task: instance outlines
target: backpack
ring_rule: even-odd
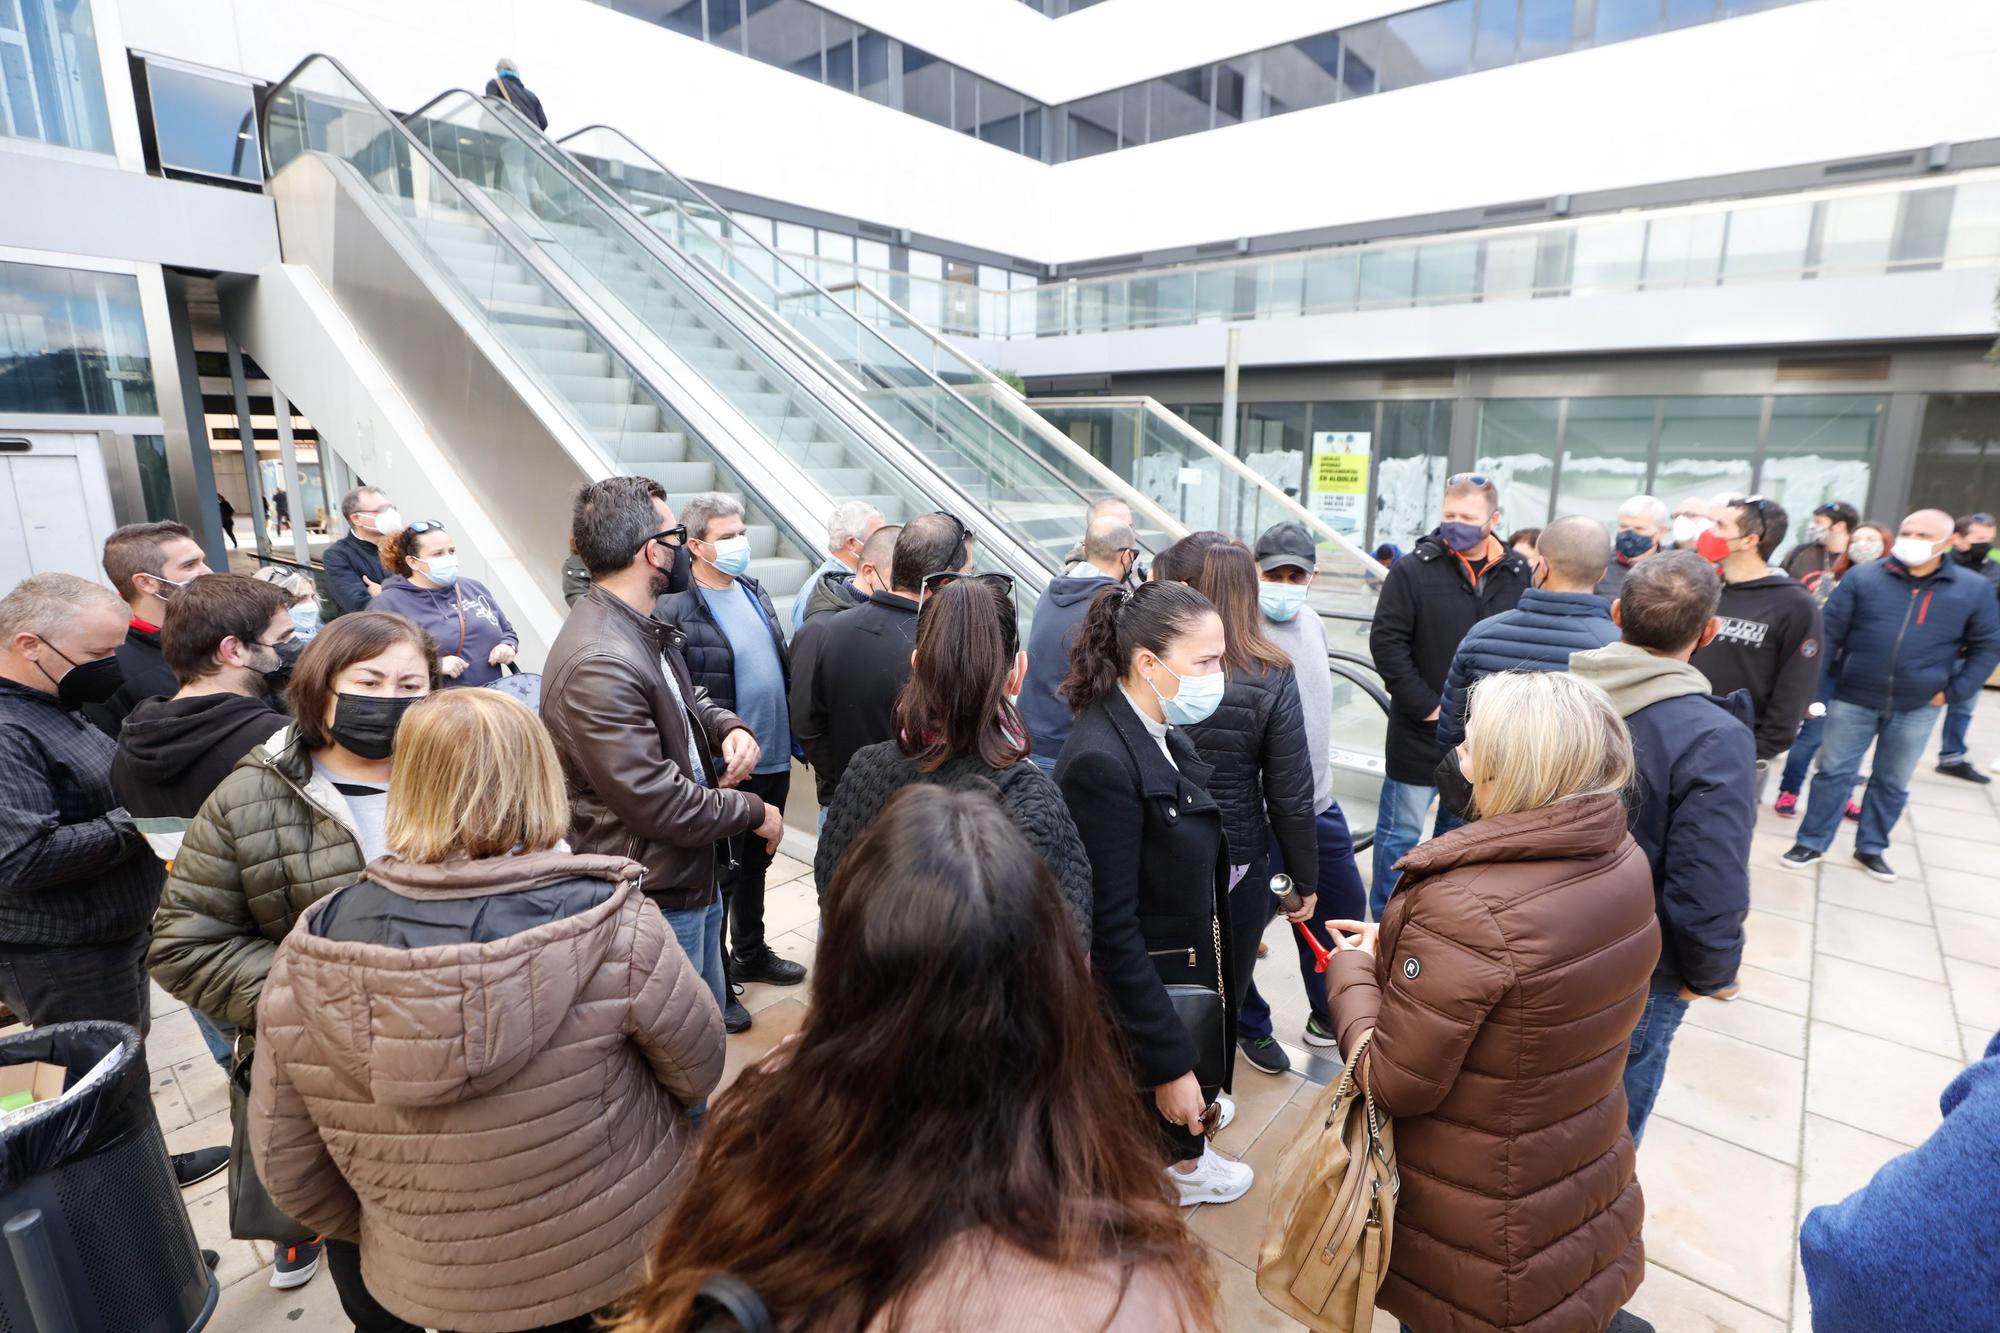
[[[1357,1043],[1340,1076],[1315,1099],[1304,1130],[1283,1153],[1257,1265],[1257,1288],[1268,1302],[1319,1333],[1368,1333],[1373,1320],[1377,1292],[1389,1268],[1394,1210],[1400,1182],[1394,1155],[1392,1126],[1380,1114],[1372,1096],[1367,1056],[1372,1030]]]

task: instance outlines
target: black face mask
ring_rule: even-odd
[[[1435,777],[1441,803],[1457,817],[1468,822],[1476,818],[1474,811],[1473,785],[1466,777],[1459,762],[1457,751],[1455,747],[1446,750],[1435,771]]]
[[[1992,542],[1977,542],[1962,551],[1955,553],[1959,562],[1966,567],[1977,570],[1986,562],[1993,547]]]
[[[692,576],[691,555],[684,541],[681,545],[666,548],[673,552],[673,563],[665,569],[654,569],[651,587],[652,595],[657,597],[686,591],[691,584]]]
[[[72,709],[87,704],[103,703],[116,694],[123,684],[122,668],[114,655],[78,663],[44,640],[44,644],[72,667],[59,681],[37,662],[37,667],[56,687],[58,699]]]
[[[271,646],[277,657],[277,666],[260,672],[267,695],[280,699],[284,694],[297,661],[304,649],[307,641],[292,639]]]
[[[425,696],[411,696],[392,698],[346,694],[339,694],[337,699],[333,723],[328,729],[334,740],[359,758],[374,760],[386,759],[393,754],[395,733],[405,713]]]

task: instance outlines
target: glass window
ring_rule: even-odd
[[[1296,497],[1304,481],[1309,442],[1307,427],[1309,403],[1261,403],[1243,405],[1236,452],[1255,473]],[[1217,497],[1226,489],[1234,500],[1224,512],[1205,519],[1204,526],[1236,532],[1256,521],[1255,492],[1240,491],[1233,485],[1210,488]],[[1253,542],[1257,533],[1253,531],[1243,535]]]
[[[886,105],[892,104],[892,84],[890,76],[891,47],[889,38],[877,32],[861,31],[857,41],[857,59],[859,94],[869,100]]]
[[[1256,267],[1256,285],[1254,318],[1290,317],[1300,315],[1304,280],[1304,262],[1297,259],[1270,260]]]
[[[911,276],[908,286],[908,300],[903,303],[917,320],[935,328],[942,323],[943,295],[941,284],[943,273],[942,256],[913,249],[908,253],[908,270]]]
[[[1309,258],[1306,263],[1305,292],[1305,313],[1311,313],[1352,309],[1357,301],[1359,251],[1349,249]]]
[[[1752,472],[1763,405],[1761,397],[1687,397],[1665,399],[1653,493],[1672,508],[1688,495],[1748,494],[1753,486]]]
[[[1898,210],[1898,200],[1895,194],[1883,193],[1832,199],[1822,205],[1818,262],[1821,273],[1880,273],[1888,264]]]
[[[1661,18],[1660,0],[1597,0],[1593,43],[1601,45],[1653,34],[1660,30]]]
[[[979,123],[978,138],[1014,152],[1024,152],[1022,135],[1021,116],[1027,101],[1019,94],[989,81],[982,81],[979,109]]]
[[[1877,395],[1775,396],[1757,490],[1785,506],[1794,532],[1802,531],[1813,508],[1836,498],[1866,509],[1878,424],[1885,400]],[[1780,556],[1795,540],[1789,535]]]
[[[1506,65],[1514,60],[1518,0],[1479,0],[1473,61],[1473,69],[1480,70]]]
[[[1066,160],[1076,160],[1115,150],[1118,146],[1118,113],[1122,94],[1117,90],[1078,100],[1067,105],[1067,125]]]
[[[1712,21],[1716,18],[1719,0],[1666,0],[1665,27],[1670,30]]]
[[[1150,111],[1149,141],[1155,142],[1209,129],[1208,82],[1206,69],[1184,71],[1152,80],[1147,84]]]
[[[1668,215],[1652,219],[1648,224],[1645,255],[1644,283],[1649,289],[1713,285],[1720,271],[1722,249],[1728,218],[1726,213],[1715,211],[1696,214]]]
[[[1275,115],[1330,103],[1338,99],[1339,88],[1338,75],[1342,41],[1338,33],[1325,33],[1262,52],[1261,75],[1261,115]]]
[[[1910,500],[1913,507],[1935,507],[1956,515],[1994,507],[1994,496],[2000,496],[2000,394],[1932,394],[1927,397],[1918,437]]]
[[[1731,213],[1723,268],[1724,282],[1762,279],[1773,276],[1790,276],[1803,272],[1812,226],[1813,204],[1801,203],[1747,208]]]
[[[0,0],[0,136],[37,140],[57,145],[109,153],[112,147],[90,0],[54,4],[44,0]]]
[[[1493,479],[1500,492],[1505,527],[1509,530],[1544,525],[1550,520],[1560,403],[1557,399],[1537,400],[1490,400],[1480,405],[1479,432],[1475,468]]]
[[[1574,232],[1571,286],[1572,294],[1583,295],[1634,290],[1638,285],[1646,243],[1646,221],[1640,217],[1577,226]]]
[[[149,61],[145,70],[160,163],[167,168],[250,181],[262,180],[253,87],[249,83],[216,77]],[[0,0],[1,8],[13,0]]]
[[[978,126],[979,114],[978,102],[980,87],[984,80],[964,69],[954,67],[952,71],[953,101],[951,128],[968,135],[975,134]]]
[[[1468,73],[1472,47],[1473,0],[1450,0],[1387,17],[1379,66],[1382,91],[1411,86]]]
[[[1905,193],[1901,199],[1901,216],[1898,223],[1893,252],[1894,262],[1900,267],[1931,267],[1945,251],[1949,231],[1954,191],[1951,185]]]
[[[1547,57],[1568,51],[1574,43],[1572,30],[1574,0],[1521,0],[1520,38],[1517,59],[1522,61]]]
[[[1453,409],[1451,400],[1386,401],[1382,405],[1382,436],[1376,446],[1374,524],[1371,543],[1393,542],[1407,552],[1416,539],[1436,526],[1446,478]]]
[[[928,53],[905,43],[903,47],[903,107],[905,111],[937,124],[947,126],[951,125],[951,67]]]
[[[891,265],[891,248],[889,243],[862,238],[855,241],[855,262],[872,273],[864,276],[873,284],[877,283],[873,273],[887,272]]]
[[[1607,398],[1599,399],[1570,399],[1555,509],[1559,515],[1586,514],[1612,526],[1625,499],[1648,491],[1649,459],[1657,402],[1651,398]]]
[[[1377,19],[1343,31],[1344,54],[1342,68],[1343,99],[1370,95],[1378,91],[1378,69],[1382,48],[1384,20]]]
[[[1262,53],[1220,63],[1208,71],[1213,90],[1213,126],[1218,127],[1235,124],[1245,119],[1245,103],[1246,93],[1258,101],[1250,107],[1248,119],[1261,118]]]
[[[775,223],[775,248],[788,254],[813,256],[817,250],[815,228],[801,224],[780,221]]]
[[[155,415],[157,411],[136,277],[0,261],[0,411],[38,414]]]
[[[665,4],[656,1],[652,3],[636,5],[630,3],[620,4],[620,8],[629,13],[642,9],[649,11],[644,16],[670,30],[698,39],[704,38],[702,0],[666,0]]]

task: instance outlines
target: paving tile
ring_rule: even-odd
[[[1798,1169],[1656,1114],[1648,1124],[1637,1167],[1646,1203],[1646,1246],[1649,1257],[1658,1264],[1773,1318],[1784,1318],[1789,1300],[1795,1231],[1793,1215]]]
[[[744,1068],[760,1059],[782,1040],[800,1030],[806,1014],[805,1005],[796,999],[785,999],[770,1005],[757,1013],[756,1020],[748,1031],[728,1037],[724,1071],[717,1091],[727,1088]]]
[[[1815,891],[1812,879],[1805,875],[1761,865],[1752,865],[1750,872],[1750,898],[1752,908],[1769,914],[1810,922],[1815,919]]]
[[[1254,1270],[1210,1246],[1207,1250],[1218,1285],[1221,1310],[1220,1326],[1232,1333],[1242,1329],[1248,1333],[1295,1333],[1305,1327],[1266,1302],[1256,1288]],[[1391,1318],[1388,1327],[1389,1333],[1396,1333],[1397,1323]],[[1236,1204],[1220,1206],[1224,1208],[1241,1206],[1247,1200],[1239,1200]]]
[[[773,859],[767,877],[767,885],[775,885],[788,883],[802,876],[809,876],[813,873],[811,864],[781,853]]]
[[[165,1016],[154,1016],[144,1045],[149,1069],[162,1070],[199,1056],[207,1059],[207,1047],[187,1010],[183,1008]]]
[[[1770,1157],[1797,1164],[1805,1061],[1707,1029],[1683,1024],[1674,1039],[1665,1081],[1654,1113]]]
[[[1864,911],[1823,904],[1820,911],[1816,947],[1823,954],[1855,960],[1879,968],[1934,981],[1944,981],[1943,963],[1939,951],[1936,931],[1928,924],[1888,920]]]
[[[1994,872],[1996,857],[1993,847],[1983,843],[1955,838],[1926,837],[1921,845],[1920,852],[1926,872],[1939,869],[1963,871],[1991,876]]]
[[[321,1332],[352,1327],[344,1318],[331,1274],[323,1267],[305,1286],[283,1291],[271,1289],[265,1274],[260,1271],[225,1287],[205,1333],[271,1333],[280,1329]]]
[[[783,884],[773,883],[767,886],[764,917],[767,938],[809,926],[817,921],[820,910],[812,880],[808,876]]]
[[[1917,830],[1920,847],[1928,835],[1937,835],[1989,844],[2000,844],[2000,817],[1989,808],[1985,813],[1969,810],[1928,805],[1913,801],[1906,809],[1905,820]]]
[[[1823,1021],[1943,1056],[1957,1056],[1960,1046],[1950,992],[1946,985],[1824,954],[1818,960],[1813,989],[1813,1020]]]
[[[1988,873],[1979,874],[1959,871],[1933,870],[1927,878],[1930,899],[1934,907],[1951,909],[1989,917],[2000,918],[2000,874]]]
[[[1794,1274],[1791,1333],[1813,1333],[1809,1290],[1802,1264],[1795,1261]]]
[[[1988,966],[2000,967],[2000,919],[1947,908],[1939,908],[1935,915],[1938,936],[1942,950],[1948,957],[1962,958]]]
[[[2000,970],[1958,958],[1950,958],[1947,963],[1951,991],[1959,1022],[1977,1027],[2000,1028]]]
[[[194,1117],[189,1109],[178,1080],[170,1069],[154,1071],[151,1075],[151,1096],[162,1133],[170,1132],[191,1123]]]
[[[149,980],[150,1002],[150,1012],[152,1019],[156,1022],[163,1016],[183,1010],[186,1006],[157,983]]]
[[[1291,1103],[1307,1081],[1295,1073],[1269,1075],[1255,1069],[1239,1057],[1231,1097],[1237,1109],[1229,1127],[1215,1137],[1215,1146],[1226,1155],[1241,1157],[1270,1126],[1278,1113]]]
[[[1690,1005],[1684,1024],[1724,1034],[1802,1060],[1806,1053],[1806,1021],[1803,1015],[1790,1013],[1740,996],[1732,1001],[1701,1000]]]
[[[1962,1062],[1817,1021],[1810,1028],[1805,1111],[1912,1146],[1921,1143],[1941,1121],[1937,1097],[1960,1070]]]
[[[1909,1150],[1904,1144],[1819,1116],[1805,1116],[1803,1140],[1804,1160],[1801,1178],[1799,1214],[1802,1223],[1805,1213],[1820,1205],[1838,1202],[1867,1184],[1883,1164]]]
[[[1656,1263],[1648,1262],[1642,1286],[1625,1308],[1636,1316],[1651,1321],[1658,1329],[1705,1333],[1784,1333],[1786,1326],[1783,1321],[1742,1304]],[[1647,1236],[1650,1243],[1652,1232],[1649,1224]]]
[[[1306,1108],[1288,1104],[1279,1109],[1262,1135],[1240,1157],[1256,1171],[1256,1180],[1248,1194],[1229,1204],[1200,1206],[1191,1213],[1189,1225],[1201,1239],[1240,1264],[1254,1265],[1269,1211],[1269,1203],[1275,1187],[1278,1160],[1306,1122]]]
[[[1994,813],[1995,806],[1984,790],[1958,780],[1940,778],[1936,781],[1914,781],[1910,790],[1910,806],[1965,813],[1990,815]]]
[[[1738,978],[1743,998],[1797,1015],[1809,1013],[1810,985],[1805,980],[1769,971],[1747,962],[1740,966]]]
[[[1995,1028],[1961,1024],[1960,1031],[1966,1061],[1970,1063],[1983,1058],[1995,1035]]]
[[[1752,909],[1745,921],[1746,946],[1743,956],[1745,963],[1803,981],[1809,980],[1814,929],[1812,924]]]
[[[218,1189],[194,1197],[190,1191],[183,1195],[198,1243],[204,1248],[216,1250],[221,1257],[215,1270],[217,1281],[226,1291],[233,1284],[253,1281],[263,1287],[268,1280],[261,1276],[262,1257],[250,1243],[233,1239],[229,1229],[227,1193]]]
[[[1820,867],[1818,900],[1821,905],[1832,905],[1914,923],[1931,924],[1931,898],[1925,884],[1903,880],[1888,885],[1854,867],[1828,864]]]
[[[809,922],[802,930],[767,935],[769,945],[777,955],[808,967],[808,976],[800,985],[788,987],[773,986],[762,983],[746,983],[741,1001],[753,1017],[764,1009],[788,1000],[802,1002],[810,992],[812,981],[811,973],[816,961],[817,942],[812,936],[814,925]]]
[[[1780,858],[1796,841],[1790,830],[1767,833],[1760,830],[1753,835],[1750,863],[1753,867],[1760,866],[1776,869],[1783,873],[1795,873],[1785,869],[1780,863]]]
[[[202,1056],[175,1066],[171,1072],[179,1085],[192,1119],[200,1119],[229,1109],[228,1081],[220,1066],[204,1052]]]

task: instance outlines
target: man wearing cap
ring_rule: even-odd
[[[1323,620],[1305,605],[1315,575],[1318,552],[1312,533],[1300,522],[1284,522],[1270,528],[1258,538],[1254,554],[1260,571],[1259,597],[1266,635],[1291,657],[1312,765],[1319,867],[1317,906],[1306,926],[1326,940],[1326,921],[1359,919],[1366,901],[1347,821],[1334,796],[1331,763],[1333,694]],[[1315,972],[1312,952],[1294,930],[1292,936],[1311,1013],[1302,1037],[1308,1045],[1325,1048],[1336,1046],[1324,977]],[[1239,1039],[1251,1043],[1273,1035],[1269,1007],[1251,987],[1241,1002]],[[1278,840],[1273,836],[1270,852],[1273,874],[1285,870]]]

